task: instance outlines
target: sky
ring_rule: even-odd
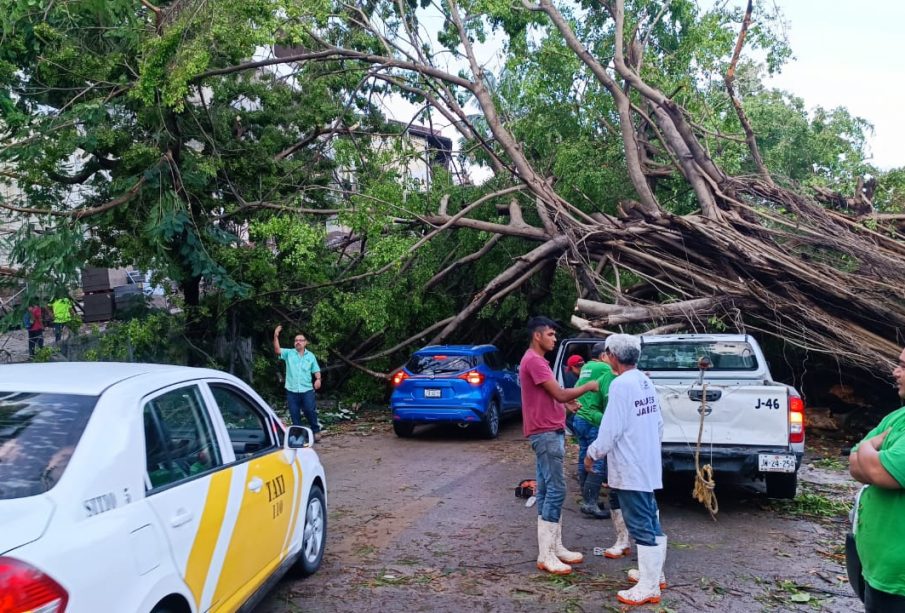
[[[874,125],[874,135],[868,139],[873,164],[883,170],[905,167],[905,124],[900,111],[905,105],[905,4],[900,0],[866,0],[860,4],[841,0],[775,0],[785,15],[788,26],[788,37],[795,59],[786,65],[781,74],[768,81],[768,85],[792,92],[804,100],[808,109],[819,105],[825,108],[846,107],[852,115],[863,118]]]
[[[905,0],[866,0],[860,4],[842,0],[763,0],[776,3],[782,9],[787,25],[787,34],[794,57],[783,68],[782,72],[768,80],[767,85],[791,92],[804,100],[807,109],[846,107],[852,115],[863,118],[874,126],[874,133],[868,136],[869,161],[882,170],[905,167],[905,121],[899,115],[898,109],[905,104]],[[387,109],[390,115],[402,121],[409,121],[416,107],[394,99]],[[491,69],[498,68],[499,62],[492,59],[495,50],[489,45],[479,51],[479,55],[487,58]],[[699,0],[702,6],[723,1],[743,7],[746,0]],[[445,128],[444,134],[456,140],[459,136],[453,128]],[[435,128],[445,120],[438,114],[434,114]],[[427,27],[436,29],[436,24],[427,19]]]

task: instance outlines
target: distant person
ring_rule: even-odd
[[[581,370],[585,363],[584,359],[579,355],[570,355],[566,361],[566,366],[563,373],[563,387],[567,389],[575,387],[581,372]]]
[[[608,397],[609,386],[616,377],[609,363],[609,357],[605,352],[605,342],[599,342],[592,347],[589,361],[583,365],[577,385],[581,385],[592,380],[598,381],[599,391],[587,392],[578,398],[579,409],[575,415],[572,424],[572,429],[578,439],[579,445],[578,468],[583,501],[580,507],[582,513],[597,519],[605,519],[611,516],[610,511],[600,508],[598,501],[601,489],[607,478],[607,470],[606,457],[595,461],[590,471],[585,469],[584,462],[588,447],[596,440]],[[619,508],[614,496],[611,496],[611,507]]]
[[[23,325],[27,332],[28,342],[28,352],[30,357],[34,357],[36,349],[43,348],[44,344],[44,334],[43,311],[42,307],[36,303],[28,307],[23,318]]]
[[[321,386],[321,372],[316,358],[307,348],[307,340],[304,334],[297,334],[294,339],[294,349],[281,348],[279,342],[279,335],[283,327],[279,325],[274,329],[273,342],[274,353],[286,363],[285,386],[290,417],[294,425],[301,425],[301,414],[303,412],[315,437],[315,441],[321,441],[321,428],[318,420],[316,407],[315,390],[319,390]]]
[[[75,308],[72,302],[69,298],[64,296],[57,299],[50,303],[50,308],[53,318],[53,323],[55,342],[57,344],[61,343],[62,333],[64,326],[70,328],[70,335],[72,332],[72,326],[76,318]]]
[[[538,569],[560,575],[572,573],[570,564],[577,564],[583,561],[583,554],[566,549],[562,543],[561,512],[566,493],[563,462],[565,453],[565,409],[562,403],[574,401],[581,394],[599,389],[595,380],[577,388],[561,389],[545,355],[554,349],[556,341],[555,323],[546,317],[535,317],[528,322],[528,330],[531,336],[530,344],[519,364],[524,434],[530,441],[536,457],[536,504],[538,515]]]
[[[567,358],[563,372],[563,388],[568,389],[575,387],[585,360],[580,355],[572,355]],[[574,415],[577,408],[573,405],[573,410],[567,410],[566,417],[566,428],[569,435],[574,434],[573,423]]]
[[[662,489],[661,443],[663,424],[658,395],[651,379],[636,367],[641,347],[640,338],[625,334],[614,334],[606,339],[605,350],[616,378],[609,387],[609,396],[596,440],[589,446],[585,460],[585,469],[591,471],[595,459],[607,458],[609,487],[615,491],[628,533],[637,543],[639,569],[634,575],[629,570],[629,579],[637,578],[637,584],[629,590],[618,591],[617,598],[621,603],[631,605],[660,602],[661,583],[665,585],[662,572],[667,552],[667,538],[662,532],[654,490]]]
[[[849,454],[850,475],[858,481],[868,485],[860,495],[854,536],[857,553],[861,562],[864,581],[864,602],[867,613],[905,613],[905,488],[905,406],[883,418]],[[900,397],[905,399],[905,350],[902,350],[893,373]]]

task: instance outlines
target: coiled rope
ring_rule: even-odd
[[[715,492],[715,482],[711,464],[700,465],[700,452],[707,400],[706,390],[707,384],[703,382],[702,389],[699,428],[695,452],[695,466],[696,472],[693,493],[693,497],[705,506],[714,522],[719,509]]]

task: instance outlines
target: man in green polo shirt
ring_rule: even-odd
[[[599,508],[598,501],[601,488],[606,479],[606,459],[600,459],[594,463],[592,471],[587,472],[584,465],[585,456],[588,448],[596,438],[608,397],[608,389],[615,376],[607,360],[604,342],[599,342],[592,347],[589,361],[582,366],[576,387],[593,380],[598,382],[600,391],[588,392],[578,398],[579,408],[573,420],[572,428],[579,440],[579,457],[578,461],[579,479],[582,490],[583,501],[580,507],[582,513],[598,519],[610,518],[609,510]]]
[[[321,440],[320,427],[317,417],[315,397],[315,390],[319,390],[321,385],[321,373],[316,357],[307,348],[307,340],[304,334],[297,334],[294,339],[294,349],[281,348],[279,342],[279,335],[283,327],[279,325],[274,329],[273,344],[274,351],[286,364],[285,388],[287,395],[287,403],[293,425],[301,425],[301,413],[303,413],[311,428],[317,441]]]
[[[858,481],[869,485],[860,496],[855,533],[855,543],[863,568],[862,572],[865,582],[864,602],[867,613],[905,612],[905,496],[905,406],[886,416],[852,451],[849,457],[850,473]],[[905,398],[905,350],[903,350],[893,371],[900,397]]]

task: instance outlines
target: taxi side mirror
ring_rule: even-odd
[[[284,448],[288,450],[306,448],[312,447],[314,443],[314,433],[307,427],[296,425],[292,425],[287,430],[285,439]]]

